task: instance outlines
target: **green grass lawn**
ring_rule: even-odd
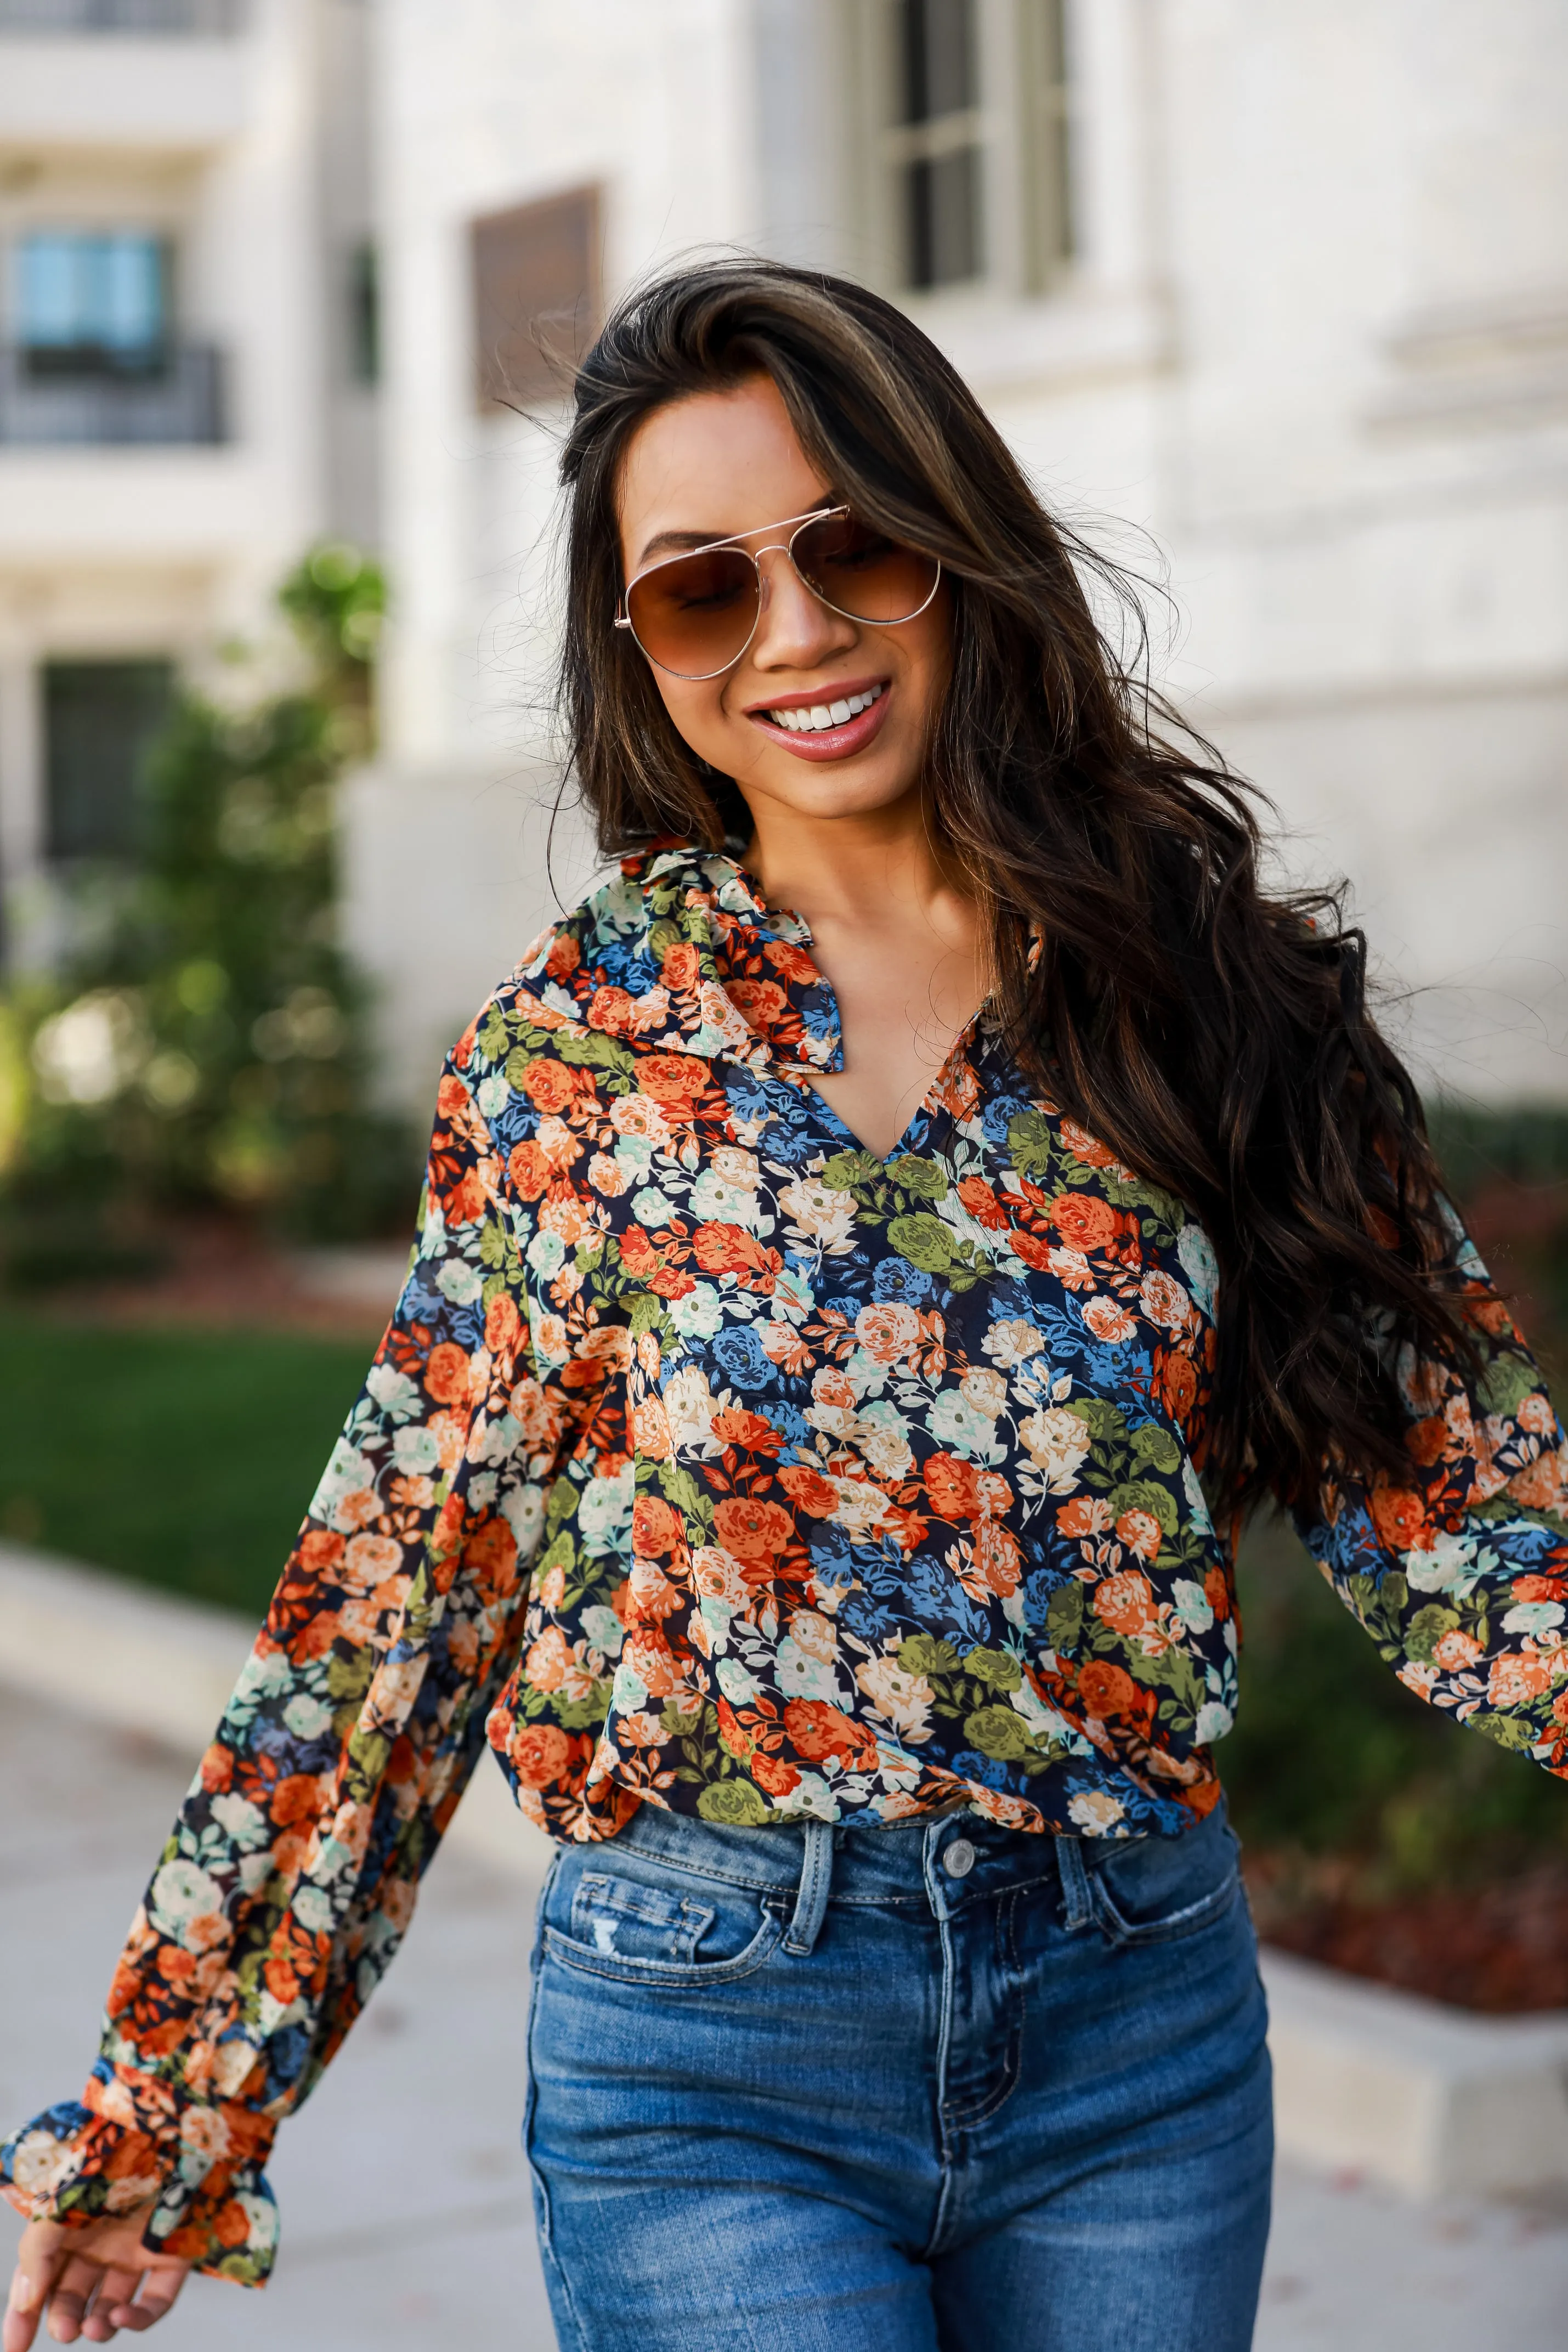
[[[22,1312],[8,1303],[0,1326],[0,1533],[184,1593],[228,1605],[260,1619],[340,1426],[363,1379],[375,1343],[298,1333],[108,1328]]]

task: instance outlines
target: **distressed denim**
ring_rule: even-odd
[[[1108,1843],[1019,1833],[959,1812],[891,1827],[729,1829],[643,1807],[614,1842],[563,1850],[541,1900],[531,2011],[528,2142],[541,2245],[562,2352],[1243,2352],[1250,2343],[1269,2218],[1272,2129],[1265,2009],[1251,1926],[1222,1808],[1183,1837]]]

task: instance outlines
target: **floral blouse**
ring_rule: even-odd
[[[998,1823],[1097,1839],[1178,1833],[1218,1798],[1210,1747],[1233,1723],[1239,1638],[1229,1556],[1194,1472],[1214,1366],[1215,1255],[1194,1217],[1032,1089],[980,1017],[963,1036],[887,1160],[861,1146],[811,1083],[842,1065],[835,1001],[799,919],[763,908],[733,861],[679,849],[643,859],[541,940],[454,1049],[442,1079],[418,1244],[401,1301],[329,1465],[262,1632],[151,1884],[111,1989],[103,2049],[83,2097],[49,2109],[6,2144],[3,2177],[26,2210],[80,2218],[156,2200],[148,2242],[253,2284],[271,2267],[277,2219],[262,2167],[278,2120],[308,2094],[387,1966],[410,1919],[417,1885],[487,1739],[528,1816],[562,1840],[611,1839],[645,1801],[721,1823],[890,1821],[962,1801]],[[1400,1363],[1410,1460],[1401,1481],[1329,1480],[1301,1530],[1342,1598],[1412,1690],[1568,1776],[1568,1455],[1537,1371],[1458,1226],[1453,1254],[1489,1362],[1479,1394],[1428,1362]]]

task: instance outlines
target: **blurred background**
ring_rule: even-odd
[[[258,1613],[393,1293],[440,1054],[555,907],[579,898],[594,861],[559,774],[549,697],[557,449],[571,363],[620,290],[674,254],[735,246],[851,272],[904,303],[976,388],[1051,503],[1105,550],[1171,588],[1159,658],[1169,689],[1280,809],[1282,872],[1349,878],[1459,1197],[1542,1353],[1568,1366],[1568,22],[1553,0],[0,0],[0,1532],[17,1557],[70,1556],[120,1577]],[[1568,2006],[1568,1799],[1524,1759],[1457,1735],[1397,1686],[1276,1527],[1250,1538],[1246,1697],[1226,1759],[1265,1928],[1299,1950],[1486,2011]]]

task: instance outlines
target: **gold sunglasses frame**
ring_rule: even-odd
[[[759,563],[762,552],[783,551],[800,583],[826,610],[864,626],[887,627],[901,625],[925,613],[934,600],[942,579],[942,562],[932,558],[936,569],[929,593],[918,606],[894,620],[874,621],[833,604],[806,577],[794,557],[794,543],[810,524],[852,514],[848,503],[839,503],[718,539],[646,566],[628,582],[617,601],[613,627],[628,631],[643,657],[668,675],[690,682],[699,682],[721,676],[744,657],[759,627],[765,604],[767,583]],[[637,584],[670,565],[733,547],[750,560],[758,580],[758,608],[750,629],[737,653],[712,671],[684,673],[662,662],[642,644],[630,615],[629,600]],[[763,531],[790,530],[788,541],[768,542],[754,551],[739,544]]]

